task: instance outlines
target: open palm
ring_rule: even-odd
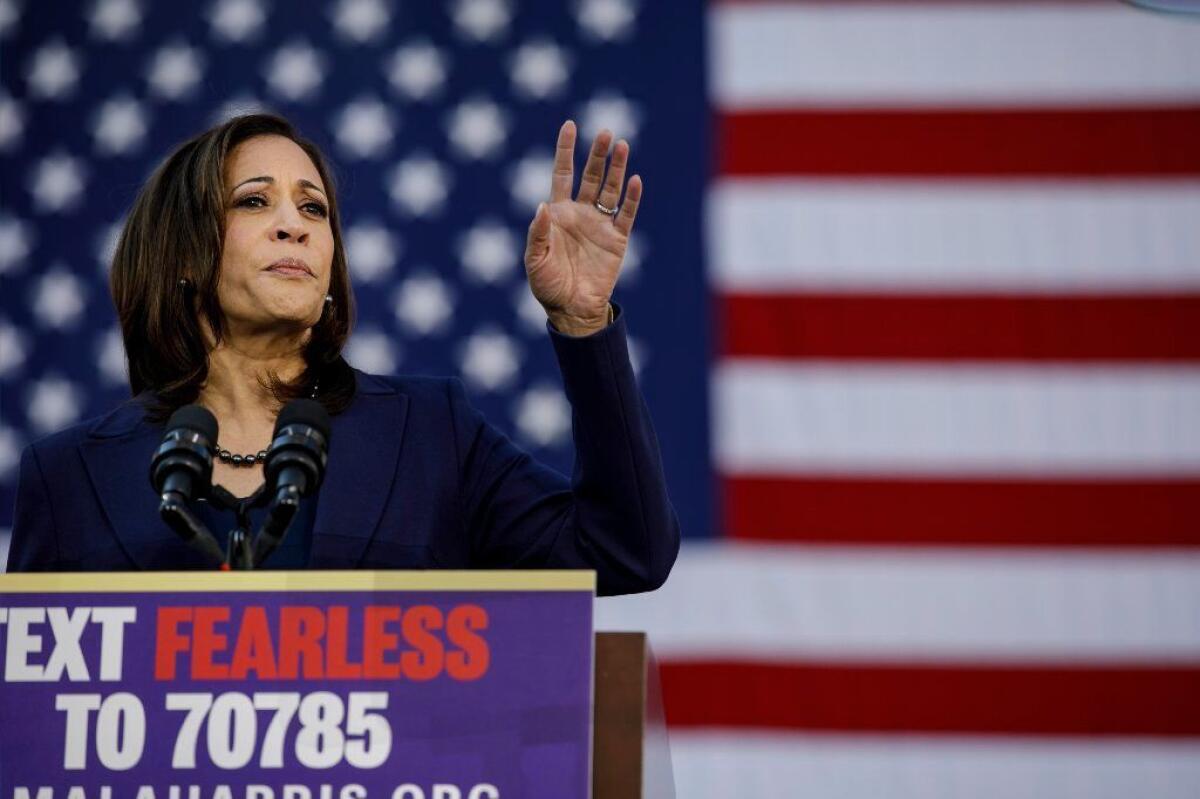
[[[572,199],[576,126],[569,119],[559,130],[549,203],[540,204],[529,228],[525,264],[531,290],[546,311],[552,323],[559,331],[581,336],[602,328],[608,321],[609,300],[616,283],[642,193],[642,178],[635,175],[624,185],[630,147],[624,139],[617,142],[606,174],[604,165],[613,134],[606,130],[600,131],[593,142],[576,197]],[[624,187],[626,197],[615,217],[596,208],[596,203],[609,209],[617,208]]]

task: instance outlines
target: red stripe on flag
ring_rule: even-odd
[[[764,110],[722,113],[718,120],[719,172],[726,175],[892,175],[1075,176],[1200,175],[1200,105],[1175,107],[1139,107],[1127,109],[843,110]]]
[[[725,532],[733,538],[813,543],[919,545],[1172,547],[1200,545],[1200,480],[1142,481],[911,479],[738,476],[723,479]]]
[[[1200,359],[1200,294],[1132,296],[1047,296],[750,294],[738,293],[717,296],[722,353],[732,357],[1017,360],[1149,360],[1176,361]]]
[[[977,733],[989,734],[1200,736],[1200,667],[1071,666],[1030,665],[1022,666],[872,664],[850,663],[784,664],[723,661],[669,662],[660,663],[666,719],[672,727],[726,727],[861,732]]]

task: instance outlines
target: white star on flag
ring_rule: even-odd
[[[485,327],[467,338],[461,352],[460,366],[463,377],[475,388],[489,392],[503,389],[514,379],[519,369],[520,353],[513,339],[498,329]]]
[[[406,214],[417,217],[424,217],[440,212],[448,197],[451,172],[443,165],[429,156],[418,153],[397,163],[387,178],[388,193],[393,202]]]
[[[391,273],[399,254],[400,244],[396,236],[387,228],[375,222],[364,221],[348,227],[345,236],[348,261],[352,276],[357,282],[374,283],[381,281]]]
[[[423,336],[444,331],[454,310],[454,299],[444,280],[431,271],[424,271],[410,276],[401,283],[393,298],[393,311],[400,324],[410,332]]]
[[[276,94],[289,101],[302,101],[311,99],[321,85],[325,72],[325,60],[321,54],[305,42],[294,42],[280,48],[273,53],[265,66],[264,75],[270,89]]]
[[[15,270],[29,254],[32,248],[34,240],[34,230],[32,226],[15,217],[7,216],[0,216],[0,274],[4,274]]]
[[[9,477],[15,470],[19,463],[20,453],[22,445],[15,430],[0,424],[0,477]]]
[[[493,220],[483,220],[470,227],[459,243],[459,255],[466,274],[476,282],[485,283],[495,283],[509,276],[516,268],[520,243],[514,233],[507,227]]]
[[[31,171],[29,181],[29,189],[33,196],[35,209],[42,212],[55,213],[70,211],[76,206],[84,187],[86,168],[81,160],[62,153],[57,153],[48,156],[37,163]]]
[[[76,420],[80,416],[83,400],[82,392],[71,382],[54,375],[47,375],[33,384],[28,392],[26,416],[38,432],[50,432],[59,430]]]
[[[114,326],[110,328],[101,336],[97,349],[97,363],[102,380],[110,385],[123,386],[128,383],[128,365],[120,329]]]
[[[45,328],[62,329],[73,327],[79,320],[85,306],[86,287],[82,281],[60,264],[55,264],[39,278],[35,286],[31,300],[32,311],[34,315]]]
[[[31,58],[27,65],[27,80],[30,96],[36,99],[62,100],[72,94],[79,79],[81,67],[80,58],[75,51],[58,39],[41,47]]]
[[[345,351],[346,360],[353,366],[363,371],[379,374],[394,374],[397,370],[399,359],[398,349],[390,336],[375,327],[365,327],[355,331],[348,342]]]
[[[124,226],[123,219],[101,227],[96,236],[93,250],[97,261],[100,267],[99,272],[106,277],[109,273]]]
[[[260,0],[219,0],[210,8],[208,19],[215,38],[228,43],[240,43],[249,41],[257,37],[266,19],[266,15]]]
[[[636,138],[640,127],[641,113],[635,104],[615,92],[608,91],[596,94],[581,107],[579,114],[579,123],[580,131],[587,140],[592,139],[602,128],[608,128],[618,138],[623,138],[631,142]]]
[[[541,447],[553,446],[564,442],[571,428],[571,411],[570,406],[561,390],[547,383],[537,385],[525,391],[516,403],[513,416],[518,429],[527,440]]]
[[[28,346],[26,336],[18,329],[10,324],[7,320],[0,319],[0,377],[7,377],[14,373],[25,362]]]
[[[576,18],[581,30],[596,40],[605,41],[613,41],[626,38],[632,31],[636,15],[635,4],[630,0],[582,0],[578,6]]]
[[[460,103],[451,113],[447,121],[448,136],[453,147],[461,156],[473,159],[483,159],[493,157],[498,154],[506,136],[508,125],[505,112],[497,103],[484,98],[472,98]]]
[[[93,124],[93,137],[97,151],[103,155],[122,155],[131,153],[140,147],[145,138],[148,127],[145,109],[138,101],[128,96],[120,96],[109,99],[102,104],[96,113]]]
[[[25,119],[23,110],[20,104],[6,93],[0,92],[0,152],[5,152],[13,149],[20,143],[24,130]]]
[[[248,114],[265,112],[269,110],[261,100],[251,95],[243,94],[234,97],[226,101],[219,106],[212,116],[212,124],[219,124],[237,116]]]
[[[399,47],[390,57],[385,65],[385,71],[389,82],[394,89],[403,96],[411,100],[422,100],[430,98],[444,86],[447,76],[448,60],[444,53],[427,41],[418,41]]]
[[[366,43],[381,38],[391,20],[391,10],[382,0],[340,0],[331,14],[335,30],[343,37],[356,43]]]
[[[506,32],[512,16],[511,6],[504,0],[458,0],[455,4],[452,14],[453,21],[460,34],[467,38],[480,42],[492,41],[500,37]]]
[[[16,4],[15,0],[0,0],[0,38],[6,37],[19,18],[19,9]]]
[[[551,151],[531,151],[516,163],[509,172],[509,184],[510,194],[514,203],[521,211],[532,213],[542,201],[548,201],[553,167],[553,155]]]
[[[513,291],[512,302],[518,318],[525,330],[533,335],[545,335],[547,316],[545,310],[532,293],[527,283],[523,281]]]
[[[384,154],[392,142],[395,123],[394,115],[388,107],[376,98],[364,97],[347,104],[337,115],[334,125],[335,136],[342,151],[354,158],[364,159],[376,158]]]
[[[569,59],[565,50],[551,41],[535,41],[521,45],[512,57],[510,63],[510,74],[512,82],[519,93],[534,99],[544,99],[561,94],[569,78]]]
[[[93,7],[89,20],[91,36],[104,41],[119,42],[131,39],[141,25],[142,19],[142,9],[136,0],[99,0]]]
[[[158,50],[152,58],[146,74],[151,93],[161,98],[174,101],[181,100],[191,95],[201,79],[204,66],[204,58],[200,51],[181,42],[177,42],[165,46]]]
[[[624,258],[618,278],[620,284],[629,284],[637,281],[644,260],[646,249],[645,238],[637,231],[633,231],[629,237]]]
[[[628,336],[627,343],[630,363],[635,375],[640,375],[645,364],[648,359],[648,352],[642,341],[632,336]]]

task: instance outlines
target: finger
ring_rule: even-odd
[[[604,174],[606,158],[613,134],[606,129],[602,129],[594,140],[582,176],[577,201],[590,205],[595,201],[599,193]]]
[[[573,157],[577,132],[575,124],[572,120],[567,120],[560,128],[557,140],[552,179],[550,201],[554,202],[571,199],[571,194],[573,183]]]
[[[615,146],[605,181],[597,199],[599,203],[607,208],[615,208],[620,199],[630,148],[628,143],[622,139]]]
[[[634,175],[629,181],[626,190],[624,201],[617,216],[614,220],[614,226],[628,237],[631,231],[643,193],[643,183],[639,175]]]

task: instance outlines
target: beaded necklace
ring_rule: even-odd
[[[267,450],[265,449],[252,454],[235,454],[226,449],[220,447],[218,442],[217,449],[217,456],[220,462],[237,467],[250,467],[263,464],[267,456]],[[320,381],[316,381],[310,395],[310,399],[316,399]]]

